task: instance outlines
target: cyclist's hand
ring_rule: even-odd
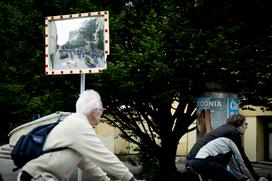
[[[260,177],[259,180],[260,181],[269,181],[264,177]]]

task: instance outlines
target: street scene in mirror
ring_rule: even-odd
[[[104,22],[103,17],[89,17],[85,18],[77,18],[73,19],[52,21],[49,25],[49,30],[50,34],[49,39],[50,46],[49,47],[49,59],[53,70],[87,69],[98,68],[103,68],[106,66],[106,62],[104,52]]]

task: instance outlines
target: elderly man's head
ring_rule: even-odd
[[[83,92],[82,92],[76,103],[76,112],[79,113],[80,113],[86,116],[92,125],[94,125],[98,123],[99,122],[103,112],[103,107],[100,95],[99,94],[99,93],[93,90],[87,90]]]

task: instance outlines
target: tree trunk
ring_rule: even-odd
[[[158,176],[159,177],[157,181],[170,181],[168,180],[174,181],[177,176],[178,172],[176,166],[175,159],[176,161],[176,153],[178,142],[172,139],[169,139],[169,137],[166,141],[162,141],[161,148],[160,157],[159,155],[160,168],[160,172]]]

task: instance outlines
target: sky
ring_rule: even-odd
[[[57,43],[59,45],[63,45],[67,42],[69,37],[69,33],[70,31],[79,29],[82,23],[91,18],[87,17],[89,18],[78,18],[63,20],[59,20],[55,21],[57,29],[58,40]]]

